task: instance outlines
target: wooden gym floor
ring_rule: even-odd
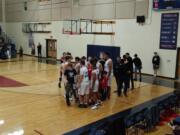
[[[113,92],[111,100],[104,102],[102,106],[98,110],[84,109],[80,109],[74,104],[70,107],[66,107],[64,96],[64,90],[58,88],[59,65],[55,65],[37,62],[39,61],[35,58],[25,56],[23,60],[15,59],[12,61],[5,60],[7,61],[0,60],[0,76],[2,76],[19,82],[27,85],[28,86],[16,87],[0,87],[0,135],[7,135],[10,133],[20,130],[24,130],[24,135],[60,135],[69,131],[83,126],[101,119],[121,111],[166,94],[171,92],[174,90],[172,88],[164,87],[162,86],[136,82],[135,84],[136,88],[133,92],[129,92],[129,97],[119,97]],[[165,126],[156,131],[151,133],[151,135],[164,135],[165,131],[168,134],[171,130]],[[115,90],[115,84],[113,80],[113,85],[112,89]]]

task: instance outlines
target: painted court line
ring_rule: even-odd
[[[40,135],[44,135],[44,134],[37,130],[35,130],[33,131]]]

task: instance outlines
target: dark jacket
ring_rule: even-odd
[[[129,72],[130,72],[128,63],[126,64],[122,63],[119,65],[118,72],[118,73],[120,80],[125,80],[129,78]]]
[[[155,65],[160,65],[160,58],[157,54],[157,56],[154,56],[152,60],[152,63]]]
[[[128,63],[127,65],[129,70],[132,72],[133,72],[133,61],[132,57],[129,56],[127,59]]]
[[[120,66],[120,62],[116,62],[113,66],[113,72],[114,76],[118,76],[118,71]]]
[[[142,68],[142,63],[140,58],[138,57],[137,57],[133,59],[133,62],[136,67],[141,68]]]

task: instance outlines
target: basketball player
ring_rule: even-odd
[[[73,58],[69,55],[66,55],[64,61],[61,65],[60,69],[60,73],[59,86],[61,89],[61,84],[62,80],[64,84],[65,79],[64,81],[64,71],[65,71],[68,64],[69,63],[71,63],[71,58]]]
[[[60,59],[61,64],[60,68],[60,72],[59,83],[59,88],[61,88],[61,84],[63,75],[63,67],[65,62],[66,52],[63,52],[63,55]]]
[[[75,61],[74,68],[75,69],[77,74],[75,80],[75,85],[74,86],[76,90],[76,95],[79,95],[78,94],[78,83],[80,82],[78,82],[80,78],[80,73],[81,63],[81,59],[79,57],[75,57]],[[79,97],[77,96],[77,98],[76,102],[78,102],[79,98],[78,100]]]
[[[106,71],[108,76],[108,83],[107,96],[109,100],[110,98],[111,90],[112,76],[113,70],[112,72],[113,68],[113,63],[111,57],[110,59],[110,54],[108,52],[104,52],[104,56],[103,54],[105,60],[104,71]]]
[[[101,73],[104,69],[103,70],[103,65],[101,64],[101,60],[97,60],[97,58],[95,58],[96,63],[96,67],[99,71],[99,74],[101,74]]]
[[[70,100],[70,95],[71,97],[70,92],[71,94],[71,91],[74,96],[75,101],[77,99],[76,94],[76,90],[74,88],[76,74],[76,70],[74,68],[73,70],[73,65],[72,63],[68,63],[68,64],[65,71],[64,72],[65,85],[66,95],[66,102],[69,107],[71,105]]]
[[[85,61],[81,60],[81,65],[80,74],[79,81],[78,85],[79,83],[79,88],[78,92],[80,104],[79,105],[80,108],[86,108],[88,107],[89,89],[89,83],[88,70],[85,64]]]
[[[75,66],[74,67],[78,75],[79,73],[80,75],[80,67],[81,69],[80,58],[79,57],[75,57]]]
[[[99,88],[99,71],[96,67],[96,64],[94,64],[93,67],[93,69],[91,73],[91,86],[92,94],[92,98],[95,104],[94,105],[91,109],[96,109],[100,103],[99,100],[99,92],[98,94]]]

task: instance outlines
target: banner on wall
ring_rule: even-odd
[[[34,44],[34,38],[32,33],[29,33],[29,46],[31,49]]]
[[[160,49],[170,49],[175,50],[177,45],[178,29],[179,17],[179,13],[163,13],[161,17],[161,25],[160,42]]]
[[[173,10],[180,9],[180,0],[153,0],[153,9],[156,10]]]
[[[106,52],[110,53],[110,56],[115,63],[117,57],[120,56],[120,47],[110,46],[97,45],[93,44],[88,44],[87,49],[87,57],[92,56],[90,57],[95,57],[99,58],[103,56],[101,56],[102,54],[102,52]]]

